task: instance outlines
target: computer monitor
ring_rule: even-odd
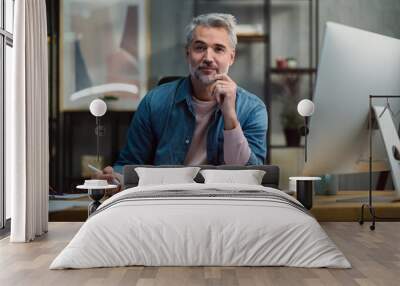
[[[368,172],[369,158],[368,116],[369,112],[369,95],[400,95],[400,40],[335,23],[327,22],[326,29],[318,71],[314,96],[315,112],[310,119],[308,143],[308,160],[304,167],[303,172],[308,175],[341,174]],[[386,153],[380,131],[375,129],[373,133],[373,171],[389,170]],[[395,113],[400,110],[400,99],[392,99],[389,104]],[[386,105],[386,100],[374,100],[375,105]]]

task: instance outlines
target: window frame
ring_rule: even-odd
[[[5,80],[6,66],[6,46],[13,48],[13,34],[6,30],[6,5],[5,0],[0,0],[1,10],[0,33],[0,64],[1,62],[0,71],[0,237],[9,232],[10,222],[6,217],[6,200],[5,177],[5,118],[5,100],[6,84]],[[15,6],[15,0],[12,0],[13,10],[14,15],[12,15],[13,19],[15,14],[14,10]]]

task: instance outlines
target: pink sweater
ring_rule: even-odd
[[[207,137],[208,127],[210,123],[216,107],[216,101],[201,101],[194,97],[191,98],[196,116],[196,124],[191,144],[190,146],[184,162],[185,165],[196,165],[207,164]],[[249,159],[251,151],[249,147],[240,125],[237,126],[237,127],[231,130],[224,130],[224,160],[226,164],[232,164],[245,165]]]

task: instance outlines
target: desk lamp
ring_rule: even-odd
[[[95,212],[100,204],[100,200],[104,197],[106,189],[115,188],[115,185],[109,185],[106,180],[85,180],[84,185],[77,186],[78,189],[87,189],[89,197],[94,201],[88,206],[88,216]],[[100,117],[106,113],[107,108],[106,104],[103,100],[99,99],[94,99],[90,104],[89,108],[92,115],[96,117],[96,124],[95,133],[97,137],[97,161],[98,165],[100,164],[99,155],[99,146],[100,142],[99,137],[104,135],[104,127],[100,125]]]
[[[322,179],[319,177],[291,177],[288,179],[296,181],[296,197],[307,209],[311,209],[313,204],[313,181],[318,181]],[[307,136],[309,132],[308,125],[308,119],[314,112],[314,105],[312,101],[307,99],[303,99],[298,103],[297,108],[298,113],[304,118],[304,126],[302,126],[300,130],[300,134],[305,137],[305,162],[307,162]]]
[[[298,103],[297,108],[299,114],[303,117],[304,117],[304,125],[301,129],[301,135],[306,137],[305,138],[305,162],[307,162],[307,136],[309,132],[308,125],[308,119],[314,112],[314,104],[311,100],[307,99],[303,99]]]

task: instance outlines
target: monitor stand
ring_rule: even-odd
[[[399,135],[394,122],[390,109],[382,106],[371,105],[374,112],[374,116],[377,123],[382,136],[391,170],[392,178],[396,194],[394,200],[400,200],[400,162],[399,158],[400,148],[400,140]]]

